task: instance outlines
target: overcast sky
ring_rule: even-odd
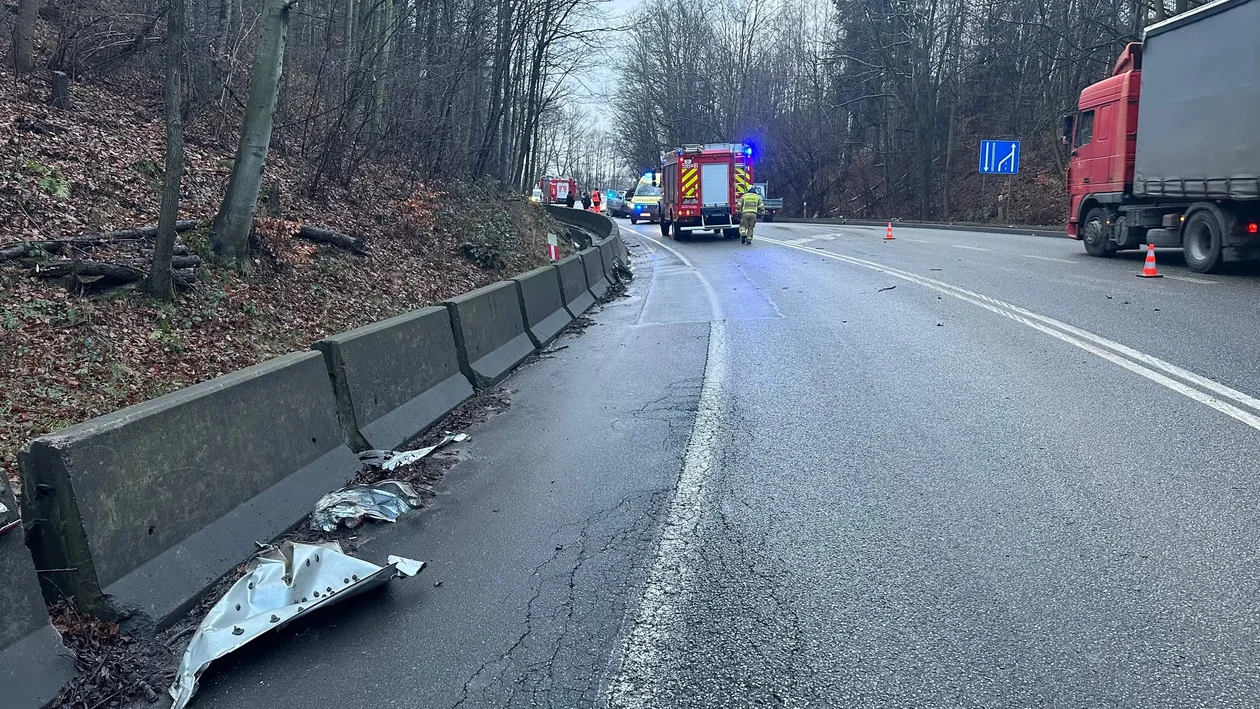
[[[607,48],[606,54],[598,60],[597,65],[572,83],[575,96],[591,115],[592,119],[606,129],[612,129],[611,108],[608,104],[614,89],[613,82],[620,74],[616,65],[619,53],[617,33],[608,33],[612,35],[603,38]],[[642,6],[644,0],[605,0],[599,6],[605,27],[625,27],[629,22],[629,17]]]

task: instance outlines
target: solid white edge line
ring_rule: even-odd
[[[690,557],[695,533],[703,514],[707,483],[719,456],[722,410],[722,389],[727,363],[725,322],[717,320],[710,323],[710,332],[701,392],[681,471],[672,496],[635,619],[621,646],[620,664],[607,690],[607,705],[613,708],[645,709],[659,706],[654,700],[654,688],[650,682],[663,646],[673,628],[679,627],[678,606],[691,585]]]
[[[646,239],[669,252],[681,261],[685,266],[691,270],[701,283],[705,291],[714,320],[724,320],[725,316],[723,308],[715,290],[702,272],[683,254],[677,250],[648,235],[641,232],[623,227],[618,225],[619,230],[624,230],[636,236]]]
[[[1095,334],[1009,303],[940,281],[861,259],[804,248],[767,238],[763,240],[778,245],[824,256],[874,270],[918,284],[979,306],[1017,321],[1098,356],[1233,418],[1260,431],[1260,417],[1142,365],[1148,365],[1251,408],[1260,411],[1260,400],[1160,359]]]

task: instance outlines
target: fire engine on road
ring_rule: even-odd
[[[689,145],[662,154],[661,185],[662,189],[660,222],[662,235],[678,240],[687,238],[692,231],[711,230],[730,240],[739,236],[739,197],[752,186],[752,148],[746,144],[720,143],[721,144]]]

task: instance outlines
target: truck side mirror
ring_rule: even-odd
[[[1067,115],[1062,118],[1061,131],[1061,144],[1066,146],[1070,144],[1073,135],[1075,116],[1073,115]]]

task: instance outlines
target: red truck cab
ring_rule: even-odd
[[[1112,76],[1088,87],[1082,92],[1079,100],[1068,172],[1068,186],[1071,202],[1067,231],[1072,238],[1080,239],[1081,202],[1088,196],[1107,195],[1118,196],[1131,190],[1134,172],[1141,70],[1141,43],[1130,43],[1116,63]]]

